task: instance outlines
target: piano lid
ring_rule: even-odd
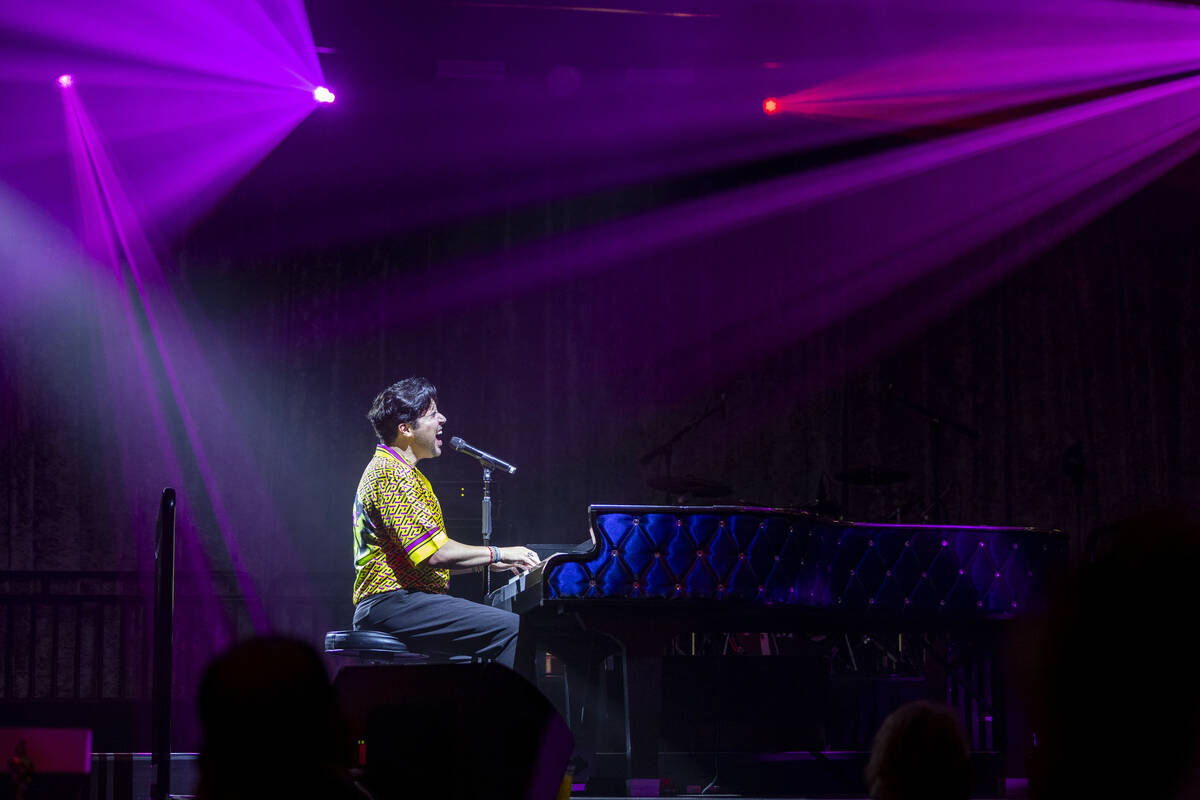
[[[593,505],[589,509],[593,548],[585,555],[555,556],[541,574],[537,589],[544,599],[613,599],[655,601],[696,601],[886,613],[1011,617],[1039,603],[1052,574],[1066,567],[1067,541],[1061,532],[1009,526],[940,526],[839,522],[798,511],[760,507],[720,506],[639,506]]]

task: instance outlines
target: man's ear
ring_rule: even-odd
[[[402,437],[406,434],[411,434],[412,430],[410,424],[402,422],[397,425],[397,429],[396,438],[398,439]]]

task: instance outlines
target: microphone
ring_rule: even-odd
[[[516,473],[516,467],[469,444],[459,437],[455,436],[451,438],[449,443],[452,448],[459,452],[474,458],[485,468],[499,470],[509,474]]]

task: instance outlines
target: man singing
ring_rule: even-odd
[[[441,433],[447,418],[438,410],[436,388],[424,378],[411,377],[390,386],[376,397],[367,415],[380,441],[360,481],[355,500],[353,522],[355,542],[354,629],[380,630],[398,637],[411,649],[440,659],[455,656],[485,656],[513,668],[519,621],[516,614],[447,595],[450,572],[525,569],[535,566],[539,558],[534,551],[522,546],[498,548],[463,544],[447,536],[438,498],[416,464],[422,459],[439,457],[442,446]]]

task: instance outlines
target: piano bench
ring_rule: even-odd
[[[370,630],[340,630],[327,632],[325,636],[325,654],[354,658],[368,664],[412,664],[425,663],[430,660],[428,655],[410,651],[404,642],[386,633]]]

